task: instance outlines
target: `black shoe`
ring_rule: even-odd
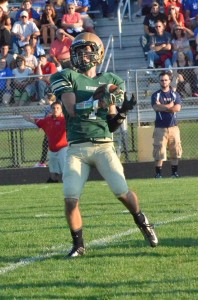
[[[76,248],[75,245],[71,250],[68,255],[68,257],[74,257],[81,256],[85,254],[85,248],[84,247],[80,247]]]
[[[161,179],[162,177],[162,175],[158,173],[155,175],[155,179]]]
[[[50,176],[46,182],[47,183],[58,183],[58,180],[53,180]]]
[[[156,247],[158,244],[158,239],[154,230],[154,226],[151,224],[149,224],[148,220],[144,214],[142,215],[144,215],[144,219],[145,219],[143,223],[141,225],[137,224],[143,235],[145,239],[147,239],[149,242],[151,247]]]
[[[176,172],[172,174],[171,177],[172,178],[179,178],[179,176],[177,172]]]

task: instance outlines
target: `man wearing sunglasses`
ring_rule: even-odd
[[[30,21],[29,20],[29,16],[27,11],[22,11],[20,14],[20,20],[14,23],[12,30],[13,36],[14,34],[13,49],[13,53],[17,53],[18,54],[22,53],[22,51],[23,47],[27,44],[29,44],[29,42],[31,35],[38,36],[40,35],[40,32],[38,28],[34,22]]]

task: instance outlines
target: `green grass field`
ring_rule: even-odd
[[[1,220],[0,265],[0,299],[70,299],[76,300],[109,299],[159,300],[168,299],[181,300],[198,299],[198,271],[197,248],[198,244],[197,217],[198,202],[197,197],[197,178],[182,178],[177,180],[171,179],[157,180],[153,179],[128,181],[130,188],[138,193],[142,209],[146,214],[151,222],[155,223],[160,245],[156,249],[149,246],[134,223],[131,216],[119,201],[115,199],[105,182],[101,181],[87,183],[81,201],[81,209],[84,221],[84,236],[86,244],[86,256],[70,259],[64,257],[70,248],[71,242],[70,234],[64,218],[64,206],[62,188],[62,184],[38,185],[0,186]]]

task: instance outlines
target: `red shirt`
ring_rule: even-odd
[[[67,14],[63,15],[62,19],[61,21],[66,23],[68,24],[72,24],[77,23],[81,20],[81,16],[80,13],[76,12],[73,14]]]
[[[183,14],[183,7],[181,3],[179,2],[172,2],[168,1],[165,5],[164,3],[164,12],[167,17],[169,13],[169,7],[172,6],[176,6],[176,7],[178,11],[179,12]]]
[[[55,118],[51,115],[50,115],[43,119],[35,119],[35,122],[38,127],[43,129],[48,138],[49,150],[53,152],[56,152],[65,147],[68,145],[66,133],[66,123],[65,119],[63,115],[57,118]]]
[[[41,66],[42,74],[45,75],[49,74],[53,74],[57,72],[57,69],[54,63],[51,62],[47,62],[45,66]]]
[[[69,37],[65,37],[63,41],[56,39],[51,43],[50,51],[50,55],[52,56],[54,56],[58,59],[56,60],[63,60],[70,59],[70,47],[72,43],[72,41]]]

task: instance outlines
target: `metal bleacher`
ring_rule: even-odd
[[[131,11],[132,17],[130,22],[129,18],[124,18],[122,24],[122,48],[120,48],[119,39],[118,22],[117,13],[115,10],[115,16],[114,20],[110,20],[107,18],[101,18],[100,15],[96,16],[95,23],[95,29],[97,33],[104,43],[105,46],[107,42],[110,35],[113,35],[114,41],[114,49],[115,69],[115,73],[117,74],[125,80],[126,80],[127,76],[127,69],[137,69],[146,68],[147,64],[144,57],[144,54],[140,45],[139,40],[140,35],[144,33],[143,24],[144,17],[136,18],[135,14],[138,9],[137,6],[137,2],[131,2]],[[108,71],[112,71],[111,66],[110,66]]]

